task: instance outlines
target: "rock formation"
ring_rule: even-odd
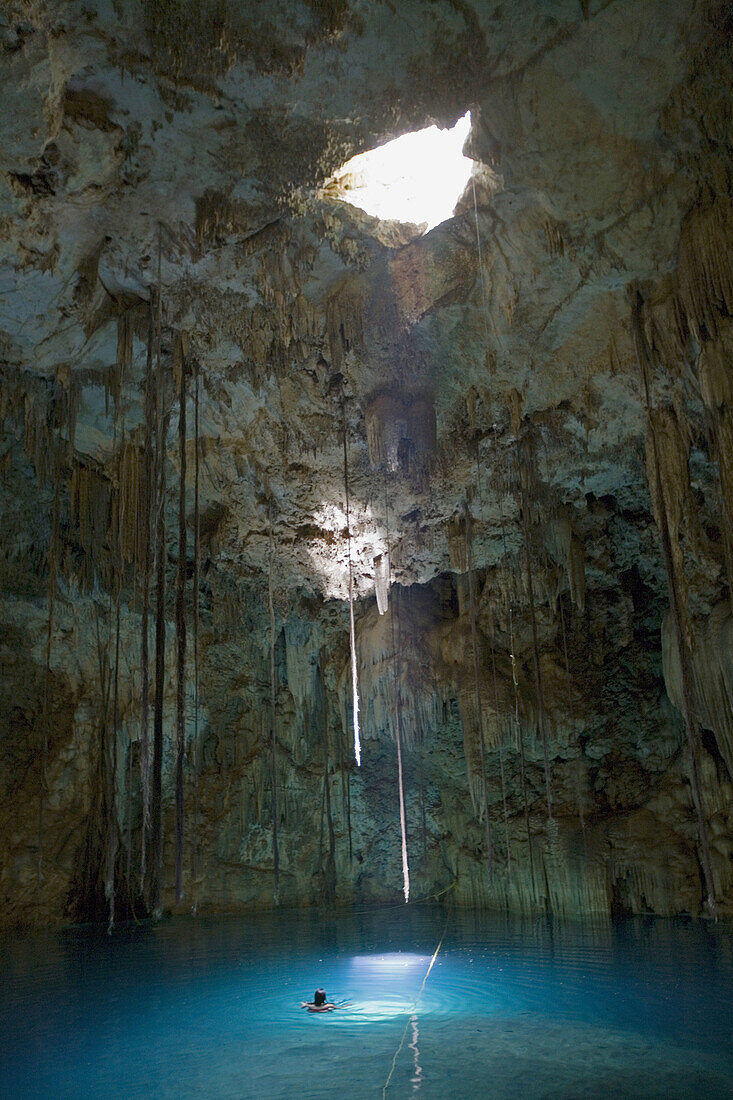
[[[733,206],[731,6],[718,0],[527,0],[511,5],[460,0],[31,0],[8,0],[0,14],[0,654],[0,922],[10,926],[159,912],[398,900],[402,886],[400,798],[413,899],[451,892],[458,903],[554,914],[733,912]],[[452,218],[433,229],[376,220],[347,203],[332,178],[349,156],[434,122],[447,127],[469,109],[474,175]],[[350,594],[363,762],[354,762]]]

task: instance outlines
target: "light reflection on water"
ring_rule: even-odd
[[[20,1097],[259,1097],[265,1100],[293,1097],[379,1097],[398,1048],[388,1097],[452,1095],[466,1099],[488,1097],[733,1096],[733,953],[730,927],[638,920],[619,926],[524,922],[460,910],[451,914],[444,942],[423,992],[419,991],[446,922],[445,910],[403,907],[351,916],[280,912],[245,918],[176,919],[154,927],[120,929],[111,937],[90,929],[3,938],[0,1001],[0,1093]],[[319,986],[344,1006],[328,1014],[309,1014],[298,1006]]]

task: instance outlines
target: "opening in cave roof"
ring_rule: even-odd
[[[359,154],[348,161],[332,177],[328,188],[340,198],[383,220],[392,220],[426,226],[426,232],[450,217],[470,178],[474,161],[463,155],[463,147],[472,125],[469,111],[452,128],[440,130],[436,125],[403,135],[373,150]]]

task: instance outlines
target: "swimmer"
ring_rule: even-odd
[[[336,1009],[338,1005],[327,1001],[325,990],[319,989],[315,991],[313,1002],[302,1002],[300,1006],[307,1008],[309,1012],[326,1012]]]

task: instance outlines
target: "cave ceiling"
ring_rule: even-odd
[[[396,580],[422,583],[449,568],[445,520],[481,492],[476,455],[488,473],[482,501],[474,506],[477,564],[488,564],[500,554],[496,495],[511,453],[510,395],[538,426],[537,474],[556,501],[583,505],[585,495],[620,497],[632,509],[646,493],[641,471],[643,417],[625,287],[673,271],[682,221],[700,186],[692,155],[704,136],[677,124],[676,100],[691,95],[690,70],[705,50],[720,44],[715,8],[686,3],[604,4],[315,3],[205,4],[35,3],[6,11],[3,33],[2,348],[6,369],[51,378],[68,370],[81,381],[75,452],[103,465],[114,450],[113,408],[103,395],[116,360],[118,316],[132,309],[133,363],[123,384],[127,432],[141,425],[147,302],[161,279],[164,356],[172,356],[173,333],[184,332],[202,371],[201,432],[205,442],[201,505],[218,519],[218,551],[230,569],[261,569],[268,558],[269,516],[274,514],[278,584],[285,589],[344,597],[344,500],[341,416],[344,408],[350,454],[356,595],[374,592],[373,559],[390,542]],[[474,121],[468,149],[479,167],[478,220],[483,241],[483,279],[479,274],[475,211],[468,195],[458,216],[429,233],[381,224],[329,195],[322,185],[348,156],[430,123],[449,125],[469,107]],[[424,400],[436,410],[437,436],[429,480],[371,469],[364,412],[382,392],[402,401]]]
[[[254,784],[262,817],[264,721],[276,619],[285,639],[279,700],[294,740],[282,759],[317,792],[316,757],[303,747],[317,719],[347,729],[349,579],[352,575],[360,674],[365,671],[365,737],[394,734],[384,686],[393,619],[382,615],[388,584],[400,587],[406,687],[416,714],[404,734],[420,744],[439,702],[454,724],[460,711],[473,808],[455,826],[453,792],[440,802],[444,832],[477,817],[475,711],[536,725],[532,683],[545,679],[561,803],[582,813],[637,813],[634,845],[643,847],[652,819],[687,852],[685,900],[697,873],[680,769],[682,675],[664,616],[675,569],[683,604],[680,634],[697,657],[699,715],[712,745],[703,778],[720,842],[715,872],[720,894],[731,895],[730,776],[733,766],[729,582],[733,565],[732,385],[731,6],[711,0],[251,0],[6,0],[0,7],[0,501],[6,696],[16,707],[11,743],[21,745],[58,670],[59,737],[79,745],[94,723],[84,681],[94,673],[101,607],[129,607],[127,714],[137,706],[141,536],[133,522],[146,441],[146,379],[154,376],[168,470],[166,505],[170,635],[179,507],[179,384],[187,384],[186,567],[193,574],[194,455],[200,458],[202,610],[210,729],[218,731],[216,770]],[[351,156],[433,123],[447,128],[468,111],[474,176],[450,218],[433,229],[376,219],[353,206],[332,177]],[[475,602],[482,659],[499,663],[493,703],[471,673],[468,602]],[[650,806],[644,799],[670,768],[677,793]],[[53,759],[65,790],[78,747]],[[434,774],[460,783],[438,744]],[[519,771],[508,777],[510,812],[519,814]],[[57,895],[67,890],[73,856],[64,850]],[[491,755],[490,773],[504,791],[504,758]],[[589,788],[577,798],[573,760]],[[50,651],[54,629],[71,644]],[[713,683],[700,671],[721,661]]]

